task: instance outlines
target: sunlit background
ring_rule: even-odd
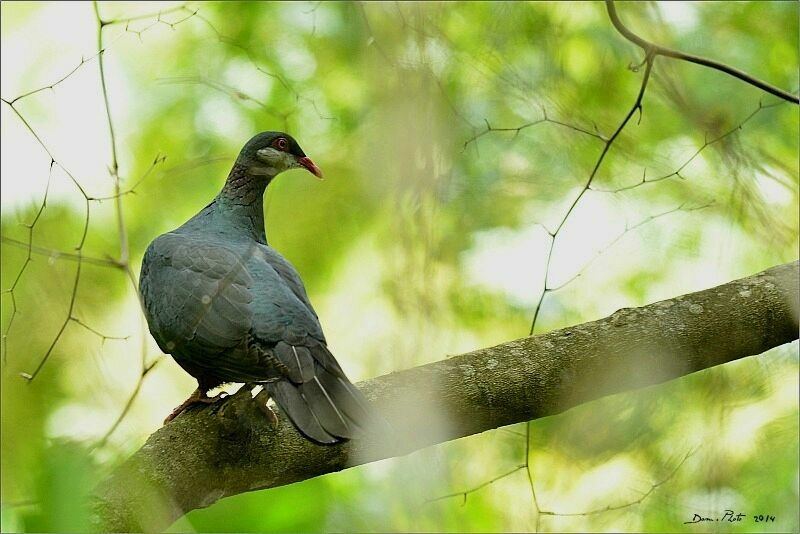
[[[214,198],[243,142],[262,129],[290,132],[327,175],[322,183],[297,170],[273,182],[266,198],[267,237],[301,272],[336,357],[355,381],[527,335],[546,278],[549,288],[535,326],[536,333],[599,318],[617,310],[713,286],[798,257],[798,108],[722,74],[659,57],[639,116],[629,123],[558,236],[547,271],[549,237],[588,178],[604,144],[633,104],[641,81],[641,52],[613,30],[602,3],[130,3],[99,4],[102,18],[121,21],[103,29],[106,83],[119,163],[122,214],[134,276],[149,240],[182,223]],[[82,530],[88,516],[81,504],[96,482],[139,447],[196,385],[148,336],[129,275],[112,265],[122,252],[111,167],[111,143],[98,70],[97,24],[91,3],[2,3],[2,99],[10,101],[33,90],[54,85],[13,103],[55,160],[7,103],[2,103],[2,150],[2,531]],[[605,399],[532,423],[529,463],[533,489],[525,469],[524,423],[290,486],[233,497],[187,515],[172,527],[174,531],[712,531],[710,527],[682,524],[696,513],[713,515],[725,509],[777,517],[769,529],[748,523],[729,525],[732,531],[798,530],[798,346],[794,344],[658,386]],[[619,4],[620,15],[633,29],[660,43],[720,59],[790,91],[798,91],[798,3],[653,3]],[[46,354],[48,359],[30,384],[19,373],[32,374]]]

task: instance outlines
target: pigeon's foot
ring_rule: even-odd
[[[213,397],[208,397],[205,391],[198,388],[180,405],[174,409],[170,415],[164,420],[164,425],[170,422],[190,407],[197,404],[212,404],[228,396],[227,392],[222,392]]]

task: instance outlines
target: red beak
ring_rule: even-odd
[[[306,156],[298,159],[298,163],[319,179],[323,178],[322,172],[310,158]]]

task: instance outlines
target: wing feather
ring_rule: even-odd
[[[151,331],[162,350],[174,354],[200,347],[205,352],[219,353],[236,346],[246,337],[252,325],[253,313],[251,305],[253,297],[249,289],[253,281],[245,266],[247,254],[238,254],[222,246],[177,233],[168,233],[157,238],[149,247],[144,260],[140,284],[144,305]]]

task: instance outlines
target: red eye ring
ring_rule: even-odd
[[[273,147],[274,147],[282,151],[286,151],[288,147],[288,142],[286,138],[280,137],[273,142]]]

